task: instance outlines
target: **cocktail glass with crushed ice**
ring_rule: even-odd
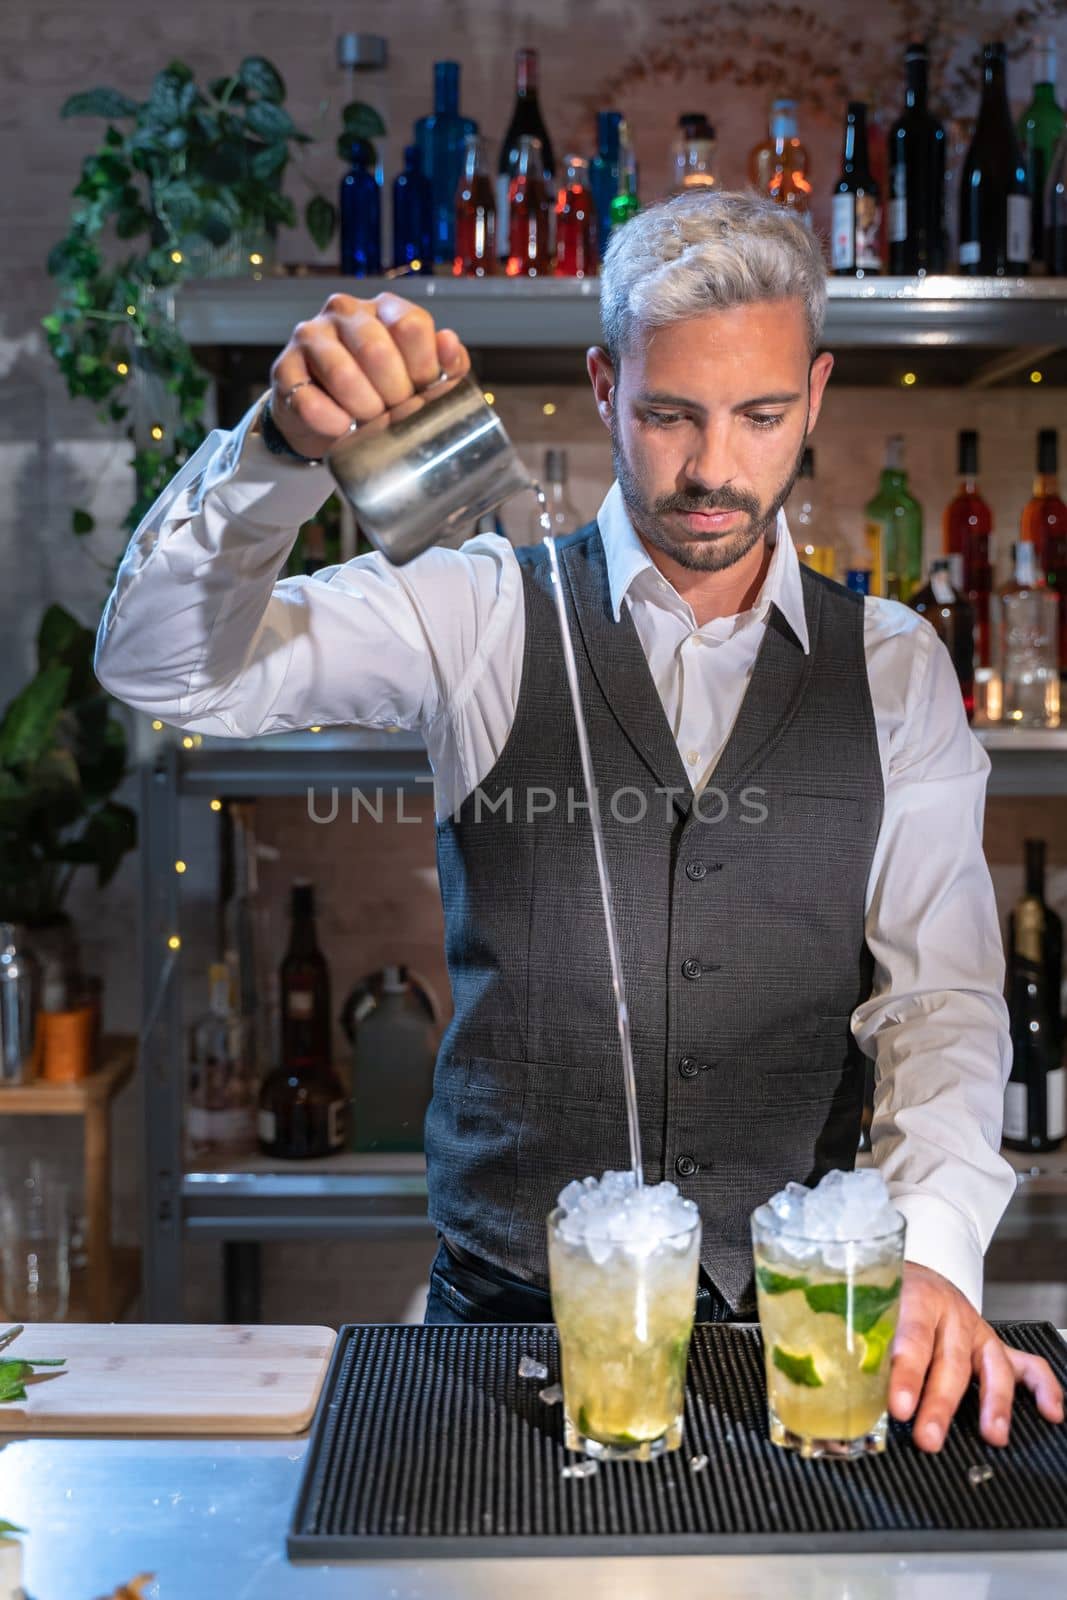
[[[695,1309],[701,1229],[698,1209],[669,1182],[636,1188],[633,1172],[606,1172],[599,1181],[591,1177],[567,1185],[548,1219],[548,1250],[552,1304],[561,1346],[566,1446],[597,1459],[648,1460],[682,1444],[685,1376]]]
[[[765,1353],[771,1441],[809,1457],[853,1458],[885,1450],[891,1345],[898,1321],[906,1223],[891,1203],[882,1175],[874,1168],[853,1172],[829,1171],[813,1190],[793,1182],[752,1213],[751,1218],[758,1305]]]

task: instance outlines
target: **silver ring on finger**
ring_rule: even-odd
[[[292,403],[292,396],[301,387],[313,384],[315,380],[308,380],[300,381],[289,389],[282,397],[285,405],[291,409]]]

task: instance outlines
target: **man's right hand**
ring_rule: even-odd
[[[437,330],[428,311],[387,290],[367,301],[342,293],[331,294],[317,317],[297,324],[288,343],[271,366],[271,417],[294,451],[318,459],[355,423],[368,422],[433,383],[442,373],[455,378],[470,371],[470,354],[452,329]],[[284,402],[296,384],[304,384],[292,396],[291,406]]]

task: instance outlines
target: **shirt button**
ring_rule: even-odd
[[[692,766],[697,764],[700,758],[698,751],[692,750],[687,753],[686,758],[687,763]]]
[[[699,1068],[697,1061],[693,1058],[689,1056],[684,1056],[679,1062],[678,1069],[680,1074],[684,1077],[689,1078],[697,1075]]]
[[[699,860],[693,860],[686,864],[686,873],[689,879],[696,882],[703,880],[707,874],[707,867],[703,861]]]
[[[688,979],[696,979],[701,976],[702,968],[701,962],[693,958],[688,958],[682,964],[682,975]]]
[[[676,1172],[680,1177],[687,1178],[694,1176],[699,1170],[698,1164],[691,1156],[683,1155],[677,1158],[675,1165]]]

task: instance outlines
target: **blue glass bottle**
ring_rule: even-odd
[[[422,157],[416,144],[404,149],[404,169],[393,181],[393,267],[409,266],[413,261],[419,261],[418,272],[424,274],[432,273],[433,253],[432,220],[432,187],[423,170]]]
[[[460,65],[453,61],[442,61],[434,63],[434,112],[415,122],[415,142],[420,152],[424,172],[432,187],[433,219],[433,260],[451,265],[454,253],[454,215],[456,190],[463,171],[466,133],[478,133],[478,122],[459,114],[459,91]]]
[[[603,261],[612,224],[611,203],[619,191],[620,169],[620,126],[623,120],[623,113],[615,111],[602,111],[597,113],[597,130],[598,152],[590,164],[589,181],[597,214],[599,253]]]
[[[380,189],[375,169],[377,161],[375,150],[369,141],[358,139],[353,142],[351,149],[352,166],[342,179],[340,187],[341,258],[340,269],[343,274],[361,277],[378,275],[381,271],[381,216]]]

